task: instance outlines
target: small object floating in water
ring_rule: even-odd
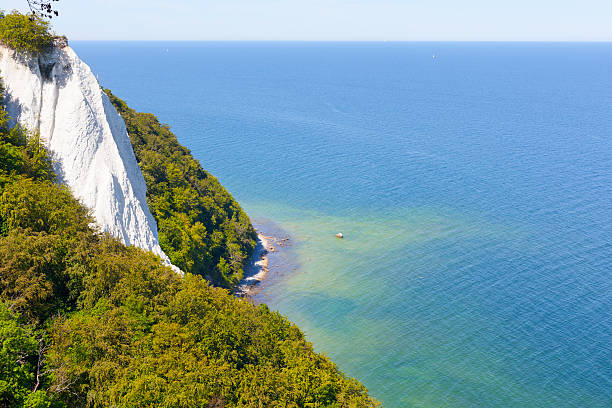
[[[340,232],[335,235],[336,237],[341,239],[343,238],[343,234]]]

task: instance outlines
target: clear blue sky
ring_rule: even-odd
[[[61,0],[56,4],[62,15],[54,21],[55,31],[67,35],[72,40],[389,40],[520,41],[612,41],[612,0]],[[2,0],[0,8],[27,11],[26,0]]]

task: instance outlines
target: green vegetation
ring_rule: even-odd
[[[50,31],[49,26],[49,22],[37,16],[31,15],[25,15],[15,11],[6,15],[0,10],[0,42],[8,47],[21,52],[36,53],[44,52],[51,48],[53,44],[54,36]]]
[[[0,139],[0,156],[2,159],[0,162],[0,189],[5,184],[23,175],[30,178],[34,178],[44,180],[53,180],[54,177],[51,162],[48,158],[45,148],[42,145],[37,134],[28,134],[25,130],[18,126],[11,129],[8,125],[9,119],[7,112],[0,108],[0,134],[3,136]],[[4,92],[1,81],[0,82],[0,100]]]
[[[53,397],[43,390],[39,389],[41,385],[40,378],[40,373],[44,343],[44,333],[37,331],[30,325],[23,324],[17,316],[9,310],[5,304],[0,301],[0,406],[7,407],[35,407],[39,408],[56,406]]]
[[[185,271],[204,276],[215,285],[230,288],[237,284],[243,276],[243,269],[256,244],[256,234],[248,217],[234,199],[218,181],[201,167],[186,148],[179,144],[175,135],[152,114],[136,112],[106,89],[111,101],[125,121],[135,154],[147,185],[147,203],[158,224],[160,245],[173,264]]]
[[[0,407],[60,408],[70,407],[373,407],[377,405],[358,382],[345,377],[327,357],[315,353],[298,328],[262,304],[257,307],[233,296],[225,289],[212,287],[200,276],[188,273],[182,277],[160,263],[159,258],[137,248],[124,246],[118,240],[90,228],[92,219],[67,188],[54,184],[51,162],[38,138],[20,129],[8,129],[6,112],[0,107]],[[223,189],[208,200],[223,209],[221,227],[227,220],[249,222]],[[149,131],[160,131],[167,139],[170,133],[146,115],[157,126]],[[171,157],[180,157],[189,154],[179,148]],[[173,177],[164,166],[162,177]],[[216,180],[210,179],[208,185],[217,186]]]

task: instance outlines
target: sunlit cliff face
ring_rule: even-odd
[[[106,231],[119,238],[126,244],[152,251],[169,262],[159,245],[156,223],[146,203],[146,185],[134,155],[124,122],[105,95],[91,70],[69,46],[59,45],[44,55],[22,55],[0,45],[0,73],[5,89],[5,104],[10,116],[28,129],[40,132],[41,138],[50,150],[60,182],[67,184],[81,201],[90,208],[101,230]]]

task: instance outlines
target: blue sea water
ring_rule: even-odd
[[[256,297],[298,323],[318,351],[328,354],[346,374],[360,379],[386,407],[612,407],[612,43],[98,43],[76,42],[71,45],[99,76],[99,81],[135,109],[155,113],[243,205],[255,222],[270,220],[292,235],[294,246],[285,250],[294,267],[273,266],[270,278]],[[346,235],[342,241],[333,237],[340,230]]]

